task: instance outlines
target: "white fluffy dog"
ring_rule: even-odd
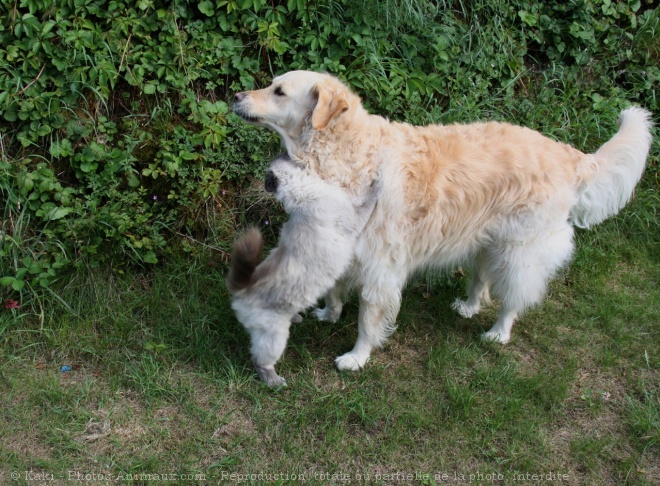
[[[249,231],[235,242],[232,263],[227,279],[228,288],[233,295],[232,306],[239,320],[250,334],[253,361],[260,378],[270,386],[283,386],[287,382],[274,371],[274,366],[283,353],[289,334],[290,323],[300,312],[313,305],[328,291],[345,272],[353,260],[355,242],[359,233],[374,210],[378,187],[376,180],[362,198],[353,196],[346,191],[308,174],[285,157],[279,157],[272,162],[266,175],[265,185],[267,192],[273,192],[278,200],[282,202],[290,218],[282,227],[279,244],[264,261],[259,264],[264,243],[261,234],[256,228]]]
[[[542,301],[549,278],[571,258],[573,247],[573,226],[589,227],[615,214],[628,202],[643,172],[651,143],[650,113],[640,108],[628,108],[621,113],[619,131],[594,154],[587,154],[529,129],[497,122],[416,127],[369,114],[349,88],[331,75],[296,70],[275,78],[270,87],[235,94],[235,112],[249,122],[277,130],[292,160],[321,178],[356,195],[364,194],[378,170],[381,185],[377,207],[353,246],[356,258],[346,283],[359,287],[360,304],[357,341],[353,350],[336,359],[338,368],[356,370],[365,365],[373,348],[382,345],[395,326],[403,288],[409,275],[424,268],[471,264],[474,275],[467,300],[455,302],[456,311],[467,318],[477,313],[490,292],[501,300],[500,316],[484,337],[502,343],[509,341],[513,321],[526,309]],[[328,292],[323,318],[334,319],[341,313],[341,285]]]

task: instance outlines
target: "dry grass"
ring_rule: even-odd
[[[467,277],[460,274],[438,277],[430,275],[412,282],[406,290],[397,332],[361,373],[338,373],[333,358],[351,348],[356,336],[357,299],[350,300],[340,321],[334,325],[317,323],[310,317],[295,326],[280,369],[290,387],[275,392],[257,381],[249,363],[248,338],[233,316],[223,281],[223,270],[208,252],[163,265],[148,276],[81,271],[58,291],[69,307],[52,302],[44,324],[0,309],[0,399],[0,482],[9,483],[16,472],[22,484],[47,481],[31,475],[50,475],[48,484],[71,484],[68,474],[107,475],[137,484],[153,484],[155,474],[186,475],[167,482],[186,484],[213,484],[223,480],[281,484],[295,476],[332,483],[348,477],[355,482],[443,484],[518,484],[535,474],[565,474],[561,484],[582,485],[658,484],[660,480],[660,368],[659,363],[660,267],[656,242],[645,226],[624,214],[620,222],[612,221],[591,232],[580,232],[573,265],[552,283],[544,305],[527,313],[514,328],[512,343],[504,347],[479,341],[479,335],[495,320],[496,304],[472,319],[461,319],[450,310],[450,302],[465,291]],[[648,184],[627,211],[651,215]],[[74,368],[66,374],[58,371],[64,363]]]

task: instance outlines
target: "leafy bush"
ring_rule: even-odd
[[[198,208],[212,208],[232,223],[236,214],[226,194],[237,194],[250,178],[258,177],[278,147],[277,136],[244,124],[229,112],[232,93],[267,84],[273,75],[292,69],[322,70],[337,74],[362,94],[368,109],[393,118],[418,123],[510,115],[517,121],[543,124],[543,118],[529,119],[529,98],[551,103],[568,93],[548,75],[559,68],[573,80],[569,102],[574,109],[614,113],[629,100],[658,110],[659,14],[650,1],[567,1],[506,0],[501,2],[408,0],[404,2],[283,0],[128,1],[0,0],[0,192],[4,200],[4,217],[0,231],[0,283],[18,291],[50,284],[61,269],[72,263],[156,263],[182,236],[202,238],[211,218]]]

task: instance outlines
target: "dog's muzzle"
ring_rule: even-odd
[[[234,110],[235,114],[236,114],[245,121],[249,123],[257,124],[261,123],[261,119],[257,117],[253,116],[245,111],[241,106],[235,103],[234,106]]]
[[[268,170],[265,176],[265,191],[271,193],[276,193],[279,182],[277,177],[272,170]]]
[[[247,97],[246,93],[241,92],[234,95],[234,102],[233,109],[235,113],[239,116],[245,121],[249,123],[260,123],[260,118],[252,115],[248,112],[250,111],[244,107],[245,101]]]

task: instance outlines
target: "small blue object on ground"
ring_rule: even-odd
[[[62,366],[61,366],[59,371],[63,373],[64,373],[68,372],[72,370],[72,367],[70,366],[64,365]]]

